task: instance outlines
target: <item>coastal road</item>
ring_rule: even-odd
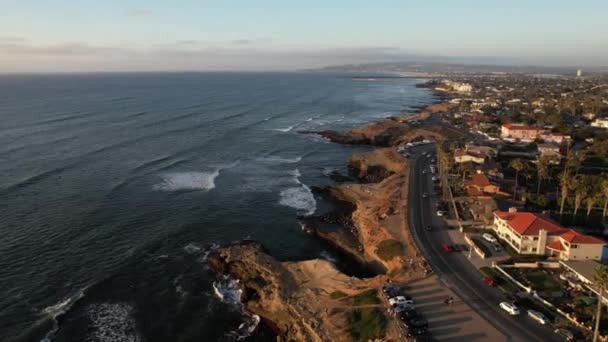
[[[437,199],[433,192],[433,186],[430,173],[425,174],[421,173],[426,167],[428,171],[429,162],[421,153],[434,151],[434,144],[411,148],[415,155],[411,159],[411,163],[409,187],[409,223],[414,239],[430,265],[443,283],[451,289],[467,304],[481,316],[507,337],[507,341],[559,341],[560,339],[551,328],[537,323],[528,318],[523,307],[521,315],[511,316],[498,307],[499,302],[506,300],[503,294],[499,289],[490,287],[482,281],[482,275],[470,262],[467,258],[467,253],[445,253],[440,247],[443,243],[452,244],[441,220],[436,215],[435,203]],[[427,232],[424,228],[430,224],[434,229]],[[429,194],[428,199],[421,196],[425,192]]]

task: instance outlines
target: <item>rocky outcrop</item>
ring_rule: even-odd
[[[207,262],[210,269],[220,275],[228,275],[238,280],[243,293],[243,305],[248,312],[258,315],[264,320],[272,323],[282,341],[350,341],[346,313],[350,309],[341,304],[341,310],[328,310],[335,302],[329,295],[335,292],[351,295],[381,284],[384,278],[375,278],[364,280],[346,276],[335,269],[329,262],[317,259],[297,262],[280,262],[267,254],[259,243],[251,241],[245,241],[216,249],[209,255]]]

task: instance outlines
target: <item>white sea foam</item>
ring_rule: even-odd
[[[280,128],[272,129],[275,131],[283,132],[287,132],[291,131],[294,127],[293,125],[285,128]]]
[[[324,250],[320,254],[322,258],[332,263],[332,264],[336,264],[337,260],[328,252]]]
[[[174,278],[173,283],[176,293],[180,295],[181,298],[185,297],[187,294],[187,293],[183,288],[181,284],[182,275],[177,276],[179,277]]]
[[[88,334],[86,341],[103,342],[134,342],[139,340],[136,328],[135,322],[131,315],[132,307],[125,303],[103,303],[99,304],[94,304],[87,307],[86,312],[88,318],[90,322],[90,326],[87,330]]]
[[[282,205],[291,207],[296,209],[303,214],[307,216],[312,215],[316,209],[316,201],[310,188],[301,182],[299,178],[301,175],[298,169],[296,169],[290,172],[293,176],[293,182],[297,184],[298,186],[285,189],[280,192],[280,196],[279,203]]]
[[[242,292],[239,281],[226,276],[225,276],[220,280],[213,282],[213,287],[215,295],[223,302],[236,307],[240,310],[243,315],[243,321],[237,329],[226,334],[226,335],[236,339],[237,340],[244,340],[254,332],[260,321],[260,316],[250,314],[244,310],[241,300]]]
[[[226,276],[221,280],[216,281],[212,284],[215,294],[222,302],[233,305],[241,306],[241,301],[242,291],[240,288],[239,281]]]
[[[256,159],[262,162],[271,163],[296,163],[301,161],[303,156],[299,156],[294,158],[286,158],[278,156],[272,155],[268,155],[270,156],[266,156],[258,158]]]
[[[167,191],[190,190],[212,190],[215,186],[215,180],[220,173],[220,169],[217,169],[212,172],[183,172],[171,173],[164,175],[161,183],[154,185],[154,190]]]
[[[192,255],[193,254],[198,254],[201,250],[202,249],[200,246],[193,243],[190,243],[183,247],[183,248],[185,252]]]

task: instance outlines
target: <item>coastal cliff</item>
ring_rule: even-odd
[[[349,173],[359,183],[345,183],[324,187],[310,186],[312,190],[334,200],[337,209],[324,215],[301,217],[306,232],[323,240],[350,256],[361,264],[368,266],[378,275],[372,278],[350,277],[340,272],[329,262],[317,259],[297,262],[280,262],[267,254],[259,243],[248,241],[220,248],[211,253],[208,259],[209,268],[216,273],[239,279],[245,310],[259,316],[266,322],[270,322],[283,341],[336,341],[367,340],[356,331],[359,320],[371,317],[380,320],[372,325],[377,328],[369,338],[381,338],[387,341],[399,339],[398,330],[384,315],[385,310],[375,294],[377,289],[389,279],[396,282],[403,282],[423,277],[429,268],[415,244],[408,228],[409,163],[397,150],[396,146],[412,140],[445,138],[448,133],[442,126],[435,123],[411,124],[413,120],[428,120],[432,112],[449,110],[449,105],[424,107],[418,115],[388,119],[346,132],[327,131],[317,133],[337,142],[351,144],[368,144],[386,147],[352,155],[348,161]],[[369,297],[366,305],[358,305],[360,296]],[[352,179],[340,175],[340,179]]]
[[[331,263],[318,259],[296,262],[279,262],[265,252],[261,244],[251,241],[242,242],[219,248],[210,254],[207,261],[210,269],[216,273],[229,276],[238,279],[243,293],[242,299],[246,310],[261,317],[266,322],[271,322],[276,334],[284,341],[349,341],[353,340],[349,323],[356,311],[364,309],[357,302],[352,302],[350,298],[379,285],[384,279],[380,277],[364,280],[347,276],[337,271]],[[371,310],[386,322],[380,302],[375,295],[368,295],[365,310]],[[385,327],[376,332],[381,336],[390,339],[392,332]]]

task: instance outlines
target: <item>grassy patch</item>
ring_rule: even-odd
[[[494,280],[498,288],[507,295],[513,295],[520,290],[518,286],[512,283],[512,282],[505,278],[493,268],[489,267],[483,267],[479,269],[482,274],[491,278]]]
[[[391,260],[395,257],[403,255],[404,249],[402,245],[399,241],[392,239],[388,240],[385,240],[379,243],[377,248],[376,253],[382,260],[387,261]]]
[[[330,298],[336,300],[334,299],[339,299],[347,296],[347,294],[343,292],[339,291],[335,291],[331,293],[330,294]]]
[[[367,341],[371,339],[381,338],[384,334],[387,324],[387,320],[382,311],[377,308],[365,308],[361,309],[356,309],[347,313],[347,317],[349,325],[349,332],[354,342],[355,341]]]
[[[532,270],[534,271],[527,272],[525,276],[532,285],[535,290],[544,291],[558,291],[562,290],[562,286],[557,282],[553,278],[553,277],[547,274],[541,270]]]
[[[375,289],[371,289],[362,292],[356,295],[349,297],[348,300],[351,304],[356,305],[377,304],[381,303],[381,302],[377,295],[377,290]]]

